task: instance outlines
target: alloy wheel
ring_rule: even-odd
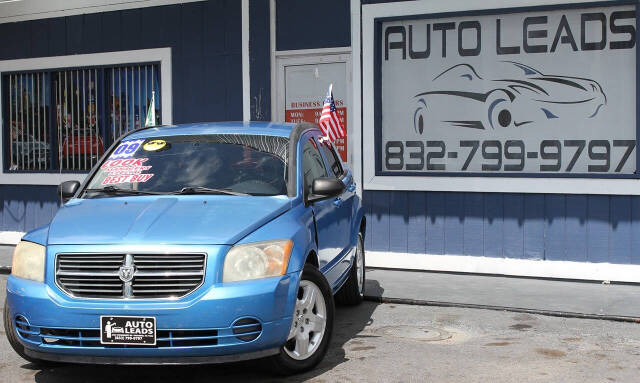
[[[327,313],[327,309],[324,297],[319,287],[314,283],[308,280],[302,280],[300,283],[290,331],[284,350],[290,357],[296,360],[304,360],[310,357],[317,350],[321,343],[326,329]]]

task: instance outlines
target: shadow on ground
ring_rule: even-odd
[[[80,365],[65,365],[41,370],[33,364],[24,364],[22,368],[35,371],[35,381],[41,383],[76,382],[115,383],[134,382],[138,383],[151,382],[155,383],[170,382],[208,382],[212,381],[235,382],[255,381],[268,382],[283,381],[282,377],[273,374],[267,367],[265,361],[257,360],[226,364],[187,366],[102,366]],[[324,359],[313,371],[286,379],[290,382],[301,382],[317,377],[343,363],[348,361],[345,350],[345,343],[355,338],[364,337],[358,334],[367,326],[371,325],[373,312],[378,304],[364,301],[361,305],[354,307],[337,307],[332,342]],[[367,294],[380,293],[382,289],[376,280],[367,280]]]

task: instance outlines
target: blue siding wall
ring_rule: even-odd
[[[178,123],[242,119],[242,99],[241,2],[234,0],[212,0],[176,5],[155,7],[10,23],[0,24],[0,60],[16,59],[167,47],[172,47],[173,122]],[[26,231],[49,222],[57,209],[56,186],[39,186],[3,185],[0,178],[0,230]],[[252,8],[255,3],[263,8],[257,9],[266,26],[259,27],[254,38],[266,33],[266,55],[268,61],[268,1],[252,1]],[[262,82],[259,87],[269,89],[269,83]],[[260,14],[266,5],[267,15]],[[255,44],[264,44],[261,38]]]
[[[270,91],[271,87],[270,78],[270,15],[269,0],[250,0],[249,5],[249,18],[250,22],[249,31],[250,83],[251,87],[250,91],[251,121],[267,121],[271,120],[271,112]]]
[[[0,231],[20,231],[25,232],[32,229],[49,223],[58,208],[58,199],[56,193],[56,186],[9,185],[0,185]]]
[[[176,5],[155,7],[10,23],[0,23],[0,60],[92,53],[166,47],[172,47],[173,113],[173,122],[177,123],[242,119],[241,2],[233,0],[213,0]]]
[[[367,218],[367,230],[365,246],[368,250],[406,253],[462,255],[544,260],[566,260],[586,262],[606,262],[622,264],[640,264],[640,196],[565,195],[545,194],[428,192],[365,191],[363,197]]]
[[[313,1],[289,0],[276,0],[276,50],[283,50],[312,49],[322,48],[351,46],[350,13],[350,2],[346,0],[326,0],[321,2]]]

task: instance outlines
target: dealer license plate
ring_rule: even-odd
[[[100,316],[101,344],[136,345],[156,345],[156,317],[113,316]]]

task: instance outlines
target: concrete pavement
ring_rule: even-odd
[[[11,263],[14,246],[10,245],[4,245],[0,244],[0,273],[5,273],[10,272]]]
[[[450,307],[431,307],[365,302],[358,307],[337,307],[332,341],[324,360],[312,372],[287,378],[287,382],[559,382],[575,383],[596,382],[637,382],[640,371],[637,361],[640,354],[640,324],[546,316]],[[224,365],[201,366],[139,367],[64,365],[42,369],[21,359],[10,348],[4,334],[0,334],[0,382],[25,383],[35,382],[46,383],[78,382],[107,383],[142,382],[280,382],[286,380],[272,374],[258,360]],[[372,272],[369,287],[381,290]],[[0,290],[4,291],[5,275],[0,275]],[[0,309],[5,297],[0,293]]]
[[[366,286],[366,295],[373,299],[381,298],[387,302],[411,302],[421,304],[503,309],[526,312],[537,312],[549,315],[602,318],[635,321],[640,322],[640,285],[607,284],[590,282],[549,280],[480,275],[424,272],[378,269],[367,269],[367,279],[378,283]],[[381,286],[384,290],[377,290],[375,286]]]

